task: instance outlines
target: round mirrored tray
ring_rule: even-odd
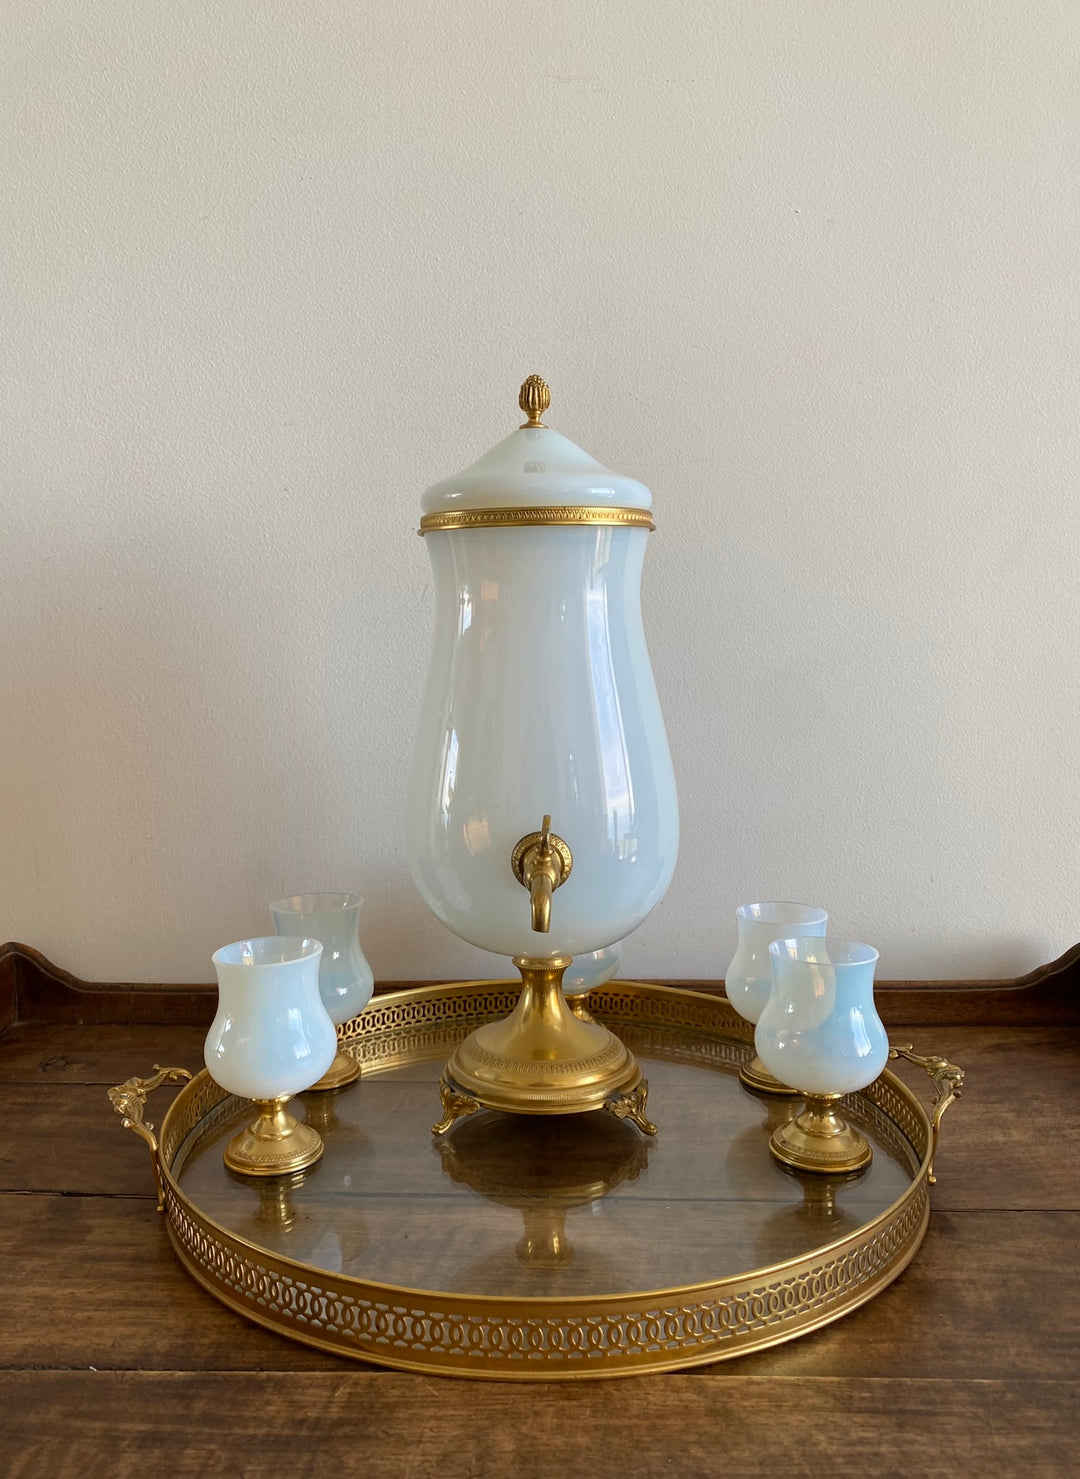
[[[481,1022],[505,1015],[517,1000],[515,982],[469,982],[383,994],[342,1030],[343,1045],[361,1062],[361,1079],[341,1091],[303,1094],[290,1106],[323,1136],[326,1154],[309,1172],[258,1181],[237,1178],[223,1165],[223,1147],[252,1111],[200,1072],[175,1096],[156,1139],[139,1117],[151,1080],[133,1080],[113,1092],[114,1102],[152,1145],[170,1237],[182,1263],[215,1297],[252,1319],[307,1344],[392,1367],[466,1376],[529,1380],[616,1376],[707,1363],[794,1338],[839,1317],[880,1292],[909,1263],[926,1231],[934,1129],[918,1098],[889,1072],[841,1106],[874,1147],[873,1164],[856,1178],[789,1173],[769,1155],[769,1134],[800,1102],[755,1096],[739,1083],[738,1068],[752,1056],[752,1030],[722,998],[672,988],[617,981],[590,994],[589,1009],[633,1048],[650,1083],[649,1112],[660,1128],[655,1140],[605,1113],[537,1117],[478,1112],[436,1140],[439,1074],[453,1046]]]

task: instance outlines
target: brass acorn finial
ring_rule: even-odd
[[[541,418],[550,405],[550,391],[545,381],[538,375],[533,374],[528,377],[521,387],[519,395],[519,407],[530,418],[523,424],[523,428],[536,428],[545,426]]]

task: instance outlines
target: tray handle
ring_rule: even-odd
[[[945,1112],[952,1103],[961,1097],[964,1083],[964,1070],[940,1056],[922,1056],[913,1052],[911,1044],[890,1047],[889,1060],[903,1058],[923,1068],[932,1080],[935,1092],[932,1108],[931,1127],[931,1152],[928,1170],[928,1184],[937,1184],[934,1169],[938,1146],[940,1121]]]
[[[164,1190],[160,1171],[158,1143],[153,1124],[143,1118],[147,1095],[166,1082],[183,1083],[191,1080],[192,1074],[186,1069],[177,1067],[163,1068],[155,1063],[153,1076],[148,1078],[132,1077],[123,1083],[108,1090],[108,1096],[116,1112],[122,1116],[122,1126],[140,1136],[149,1147],[152,1171],[157,1195],[157,1212],[164,1212]]]

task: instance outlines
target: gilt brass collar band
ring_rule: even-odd
[[[604,506],[538,506],[533,507],[466,509],[424,515],[420,522],[419,534],[450,530],[518,526],[566,526],[581,525],[631,527],[653,530],[655,526],[650,510],[644,509]]]

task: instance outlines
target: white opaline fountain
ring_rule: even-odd
[[[621,1096],[637,1093],[641,1075],[628,1051],[598,1024],[579,1021],[548,993],[548,976],[558,981],[570,958],[612,945],[634,931],[663,897],[674,871],[678,846],[678,813],[674,774],[641,620],[640,579],[651,519],[651,494],[641,483],[615,474],[540,420],[549,399],[543,381],[531,376],[520,396],[530,419],[464,472],[436,484],[424,495],[422,524],[435,581],[434,641],[408,789],[408,857],[417,888],[438,918],[459,937],[490,951],[514,956],[525,986],[516,1017],[480,1029],[451,1062],[443,1095],[533,1114],[584,1110]],[[507,1060],[481,1072],[480,1057]]]

